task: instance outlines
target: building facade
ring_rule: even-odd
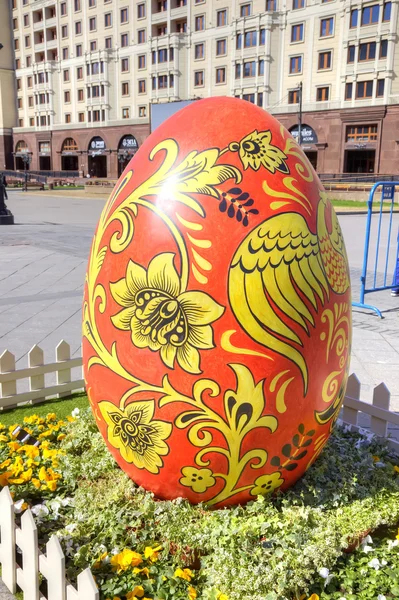
[[[275,115],[293,134],[297,134],[299,83],[303,84],[303,114],[302,145],[317,170],[325,173],[364,172],[397,173],[399,164],[399,80],[395,72],[399,61],[397,34],[399,0],[190,0],[4,0],[9,3],[8,20],[0,25],[6,43],[0,53],[0,86],[3,123],[1,148],[16,168],[23,168],[23,154],[31,155],[31,170],[66,170],[101,177],[115,177],[150,132],[150,109],[152,104],[220,95],[236,96],[257,104]],[[11,127],[13,131],[12,153],[10,157]]]

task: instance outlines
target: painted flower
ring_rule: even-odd
[[[133,463],[138,469],[145,469],[154,474],[158,473],[163,464],[161,457],[168,454],[169,449],[165,441],[171,433],[172,425],[162,421],[152,420],[155,408],[153,400],[145,400],[129,403],[124,412],[110,402],[104,401],[99,403],[101,413],[108,426],[107,437],[111,445],[120,451],[122,458],[129,463]]]
[[[139,348],[148,348],[154,352],[159,351],[162,360],[167,367],[172,368],[176,359],[181,368],[190,373],[200,373],[200,360],[199,349],[210,349],[214,347],[211,323],[219,318],[225,310],[206,293],[199,291],[191,291],[181,292],[181,281],[173,263],[174,253],[162,253],[151,260],[147,270],[131,260],[128,265],[125,278],[110,284],[111,293],[115,301],[124,308],[110,319],[116,328],[123,330],[130,331],[133,344]]]
[[[285,480],[281,476],[281,472],[277,471],[277,472],[267,475],[263,475],[257,478],[254,483],[254,486],[249,493],[253,496],[264,495],[272,492],[283,484]]]
[[[229,151],[238,152],[244,169],[251,168],[256,171],[262,166],[272,173],[275,173],[275,170],[288,174],[289,170],[285,161],[287,157],[281,149],[271,144],[272,135],[270,131],[259,132],[255,130],[244,138],[239,142],[233,142],[229,144]]]
[[[215,485],[216,481],[211,470],[206,468],[202,469],[198,469],[193,467],[183,467],[182,470],[183,477],[179,480],[182,485],[186,487],[190,487],[194,492],[199,493],[203,493],[209,488]]]

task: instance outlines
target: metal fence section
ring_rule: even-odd
[[[352,306],[369,309],[375,312],[382,319],[382,314],[376,306],[365,303],[365,295],[374,292],[393,289],[398,286],[392,283],[399,251],[398,243],[399,237],[393,230],[393,214],[395,191],[395,186],[399,186],[399,180],[388,184],[380,181],[373,186],[369,196],[364,251],[359,302],[352,302]],[[379,206],[375,199],[376,193],[380,194]],[[388,208],[387,212],[383,212],[383,208]],[[370,244],[374,245],[375,238],[375,247],[371,248]],[[371,262],[371,271],[368,270]],[[377,205],[377,210],[372,209]],[[373,263],[370,261],[374,258]]]

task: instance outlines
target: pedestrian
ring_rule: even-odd
[[[394,286],[391,291],[391,296],[395,297],[399,297],[399,228],[398,230],[397,246],[396,255],[396,262],[393,280],[393,286]]]

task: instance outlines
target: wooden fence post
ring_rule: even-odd
[[[344,401],[342,420],[346,423],[357,426],[358,414],[358,410],[345,406],[345,398],[348,397],[358,400],[360,399],[360,382],[355,374],[351,374],[348,380]]]
[[[17,583],[24,593],[24,597],[30,600],[39,600],[40,596],[39,594],[38,545],[38,534],[36,524],[29,508],[23,514],[21,518],[21,529],[16,528],[16,543],[22,552],[23,560],[23,568],[17,570]]]
[[[77,590],[71,585],[67,585],[67,600],[99,600],[99,592],[90,569],[91,568],[87,568],[77,576]]]
[[[59,540],[54,534],[47,543],[46,546],[46,555],[39,555],[39,568],[41,573],[43,574],[47,581],[47,600],[65,600],[66,596],[65,563],[65,558]]]
[[[5,585],[12,593],[16,593],[16,571],[15,548],[15,534],[14,511],[14,504],[10,493],[8,487],[4,487],[0,494],[0,532],[1,536],[0,551],[0,561],[2,569],[1,577]]]
[[[29,367],[36,367],[44,365],[44,354],[42,349],[38,346],[34,345],[31,349],[28,355],[28,361]],[[29,378],[30,391],[42,390],[45,386],[45,377],[43,373],[38,375],[34,375]],[[40,397],[39,399],[31,400],[31,403],[34,404],[41,402],[45,399]]]
[[[56,348],[56,361],[59,362],[68,360],[71,358],[70,345],[66,341],[62,340]],[[57,370],[57,384],[69,383],[71,380],[71,368],[65,368],[67,369]],[[59,398],[64,397],[70,395],[70,393],[61,393],[57,395]]]
[[[374,388],[373,395],[373,399],[372,403],[374,407],[375,406],[383,409],[389,411],[390,401],[390,393],[385,384],[381,383],[376,387]],[[380,437],[387,437],[387,426],[388,424],[386,419],[378,418],[380,417],[371,416],[371,431]]]
[[[15,357],[12,353],[7,350],[6,349],[0,357],[0,373],[6,373],[10,372],[15,371]],[[0,398],[3,397],[16,395],[17,391],[16,382],[17,381],[13,380],[0,384]]]

